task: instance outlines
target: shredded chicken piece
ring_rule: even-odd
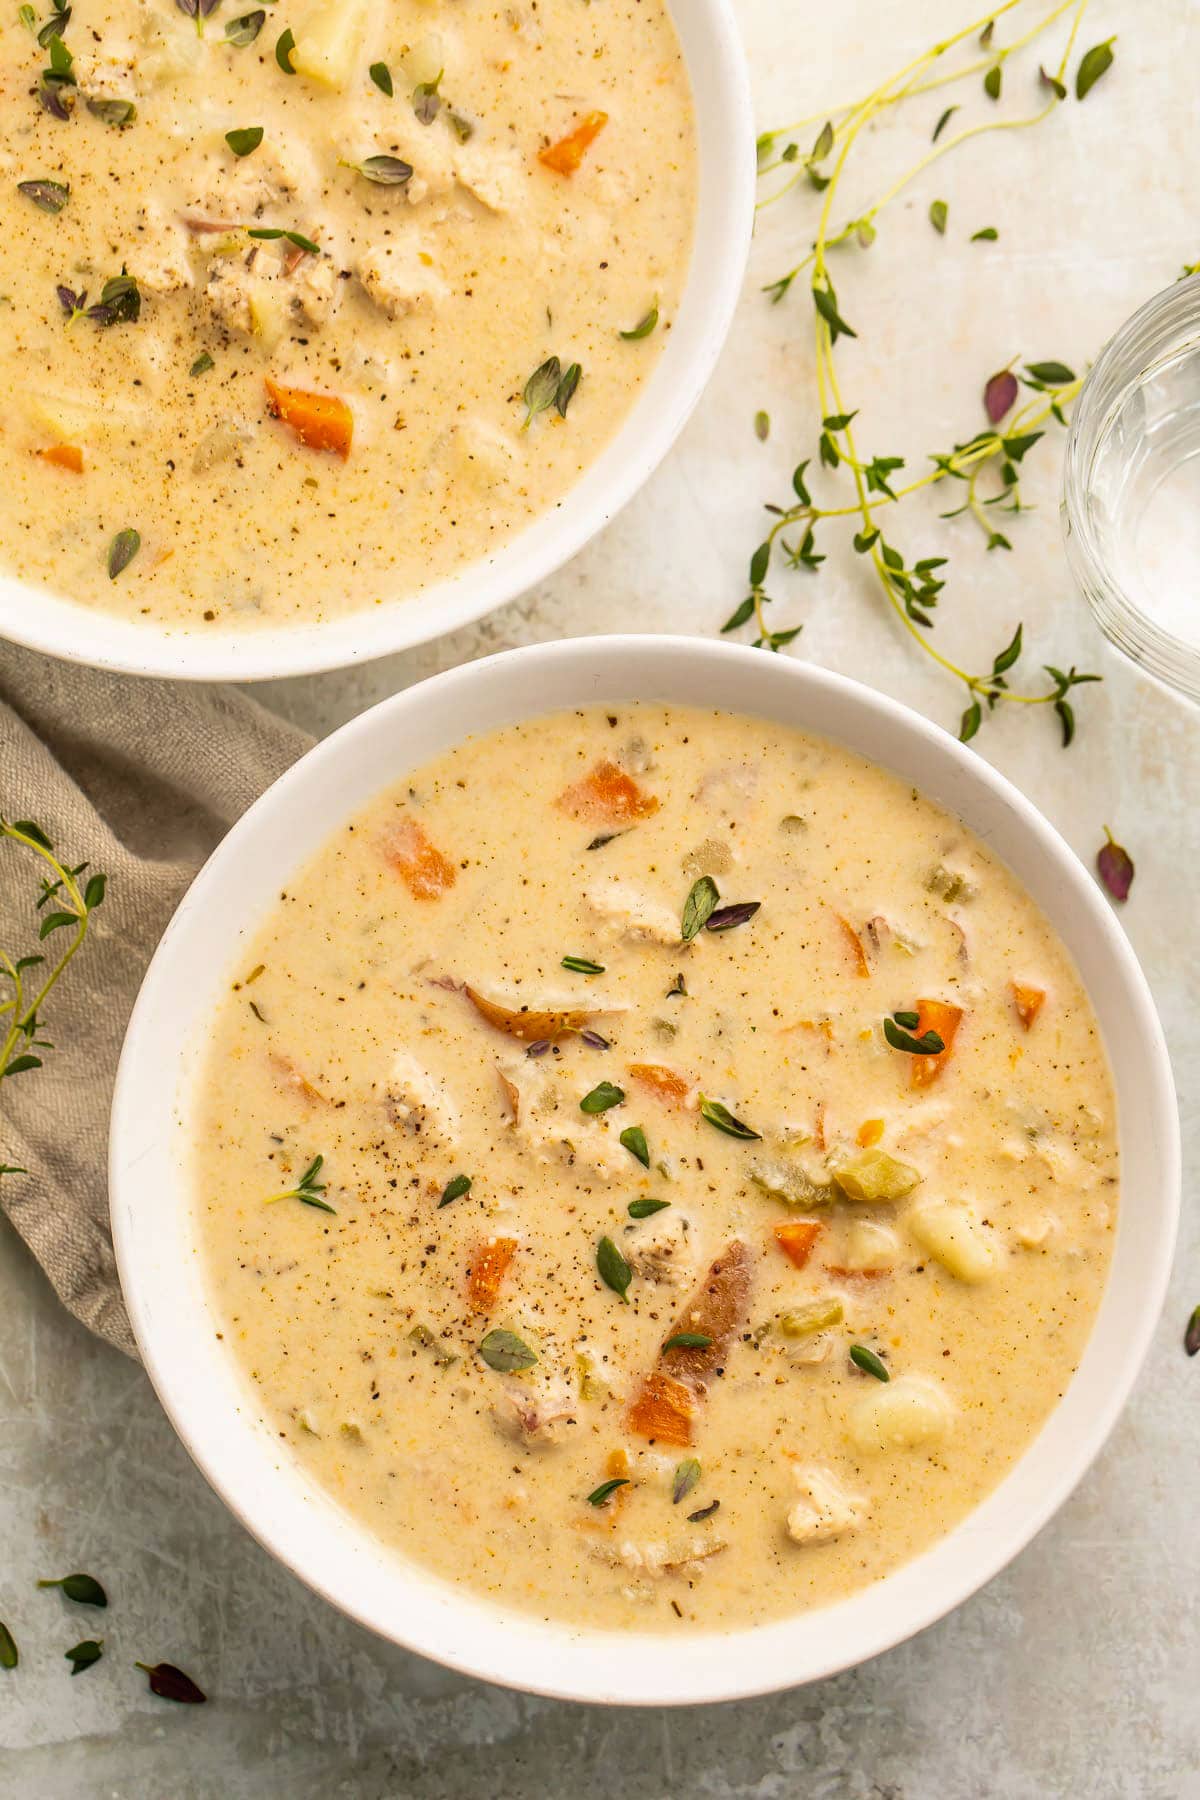
[[[406,1051],[399,1050],[393,1061],[384,1102],[389,1121],[406,1133],[430,1142],[452,1147],[457,1144],[459,1123],[456,1109],[441,1084]]]
[[[393,319],[410,314],[419,309],[432,310],[449,295],[450,289],[432,265],[432,259],[415,237],[407,237],[370,246],[359,257],[356,271],[365,291],[386,316]]]
[[[865,1521],[869,1508],[867,1500],[843,1489],[828,1470],[817,1466],[793,1465],[793,1475],[800,1497],[787,1514],[787,1535],[798,1544],[827,1542],[856,1529]]]
[[[616,880],[594,884],[584,895],[591,911],[619,935],[633,941],[650,942],[678,947],[681,941],[680,918],[663,903],[657,901],[630,882]]]
[[[194,286],[194,274],[188,252],[188,238],[176,222],[165,217],[156,205],[141,208],[138,225],[139,237],[127,254],[126,266],[143,294],[164,297]]]
[[[498,1067],[498,1075],[509,1104],[515,1136],[522,1148],[537,1161],[564,1163],[610,1180],[629,1173],[633,1161],[619,1141],[619,1133],[612,1131],[600,1120],[586,1122],[576,1106],[560,1108],[556,1086],[536,1064],[526,1059]]]
[[[205,290],[205,297],[217,322],[228,330],[251,334],[253,330],[251,303],[255,282],[252,270],[244,260],[222,259],[211,267]]]
[[[598,1560],[656,1579],[676,1573],[699,1573],[703,1564],[727,1548],[727,1541],[716,1538],[706,1538],[697,1533],[688,1540],[660,1541],[641,1543],[628,1539],[614,1543],[601,1541],[590,1547],[592,1555]]]
[[[472,140],[456,149],[454,159],[455,176],[458,183],[489,211],[498,214],[520,212],[529,176],[517,153],[485,142]]]
[[[576,1414],[576,1395],[569,1381],[561,1374],[553,1373],[534,1379],[541,1372],[533,1371],[531,1375],[505,1382],[501,1396],[492,1409],[493,1418],[501,1431],[528,1447],[551,1448],[560,1441],[563,1428],[574,1421]]]
[[[314,159],[306,148],[274,131],[267,134],[253,155],[239,158],[231,164],[229,157],[209,157],[196,183],[198,196],[185,210],[202,218],[230,218],[243,224],[260,217],[268,207],[280,207],[319,193],[321,184]]]
[[[629,1237],[624,1246],[625,1259],[643,1278],[657,1285],[679,1287],[694,1281],[698,1261],[689,1232],[689,1222],[685,1217],[672,1211],[669,1215],[659,1215],[651,1225]]]
[[[336,268],[328,257],[316,258],[306,253],[288,278],[289,298],[292,311],[301,322],[318,330],[326,324],[335,308],[340,286]]]

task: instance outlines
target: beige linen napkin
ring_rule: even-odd
[[[108,1111],[122,1035],[146,965],[171,914],[205,857],[245,808],[310,745],[307,736],[235,690],[142,680],[59,663],[10,645],[0,645],[0,815],[39,823],[68,867],[83,862],[108,876],[107,898],[91,919],[87,941],[50,997],[42,1026],[52,1045],[41,1068],[19,1073],[0,1083],[0,1161],[29,1172],[0,1176],[0,1206],[28,1244],[65,1304],[86,1326],[132,1356],[136,1350],[119,1289],[109,1230],[106,1171]],[[25,847],[0,839],[0,948],[14,958],[38,951],[36,903],[44,867]]]

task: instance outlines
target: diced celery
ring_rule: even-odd
[[[792,1161],[760,1159],[749,1167],[750,1179],[766,1193],[790,1206],[810,1207],[829,1203],[833,1197],[831,1183],[817,1183],[802,1166]]]
[[[778,1322],[780,1331],[785,1337],[796,1338],[807,1336],[841,1322],[844,1316],[843,1304],[838,1298],[832,1296],[791,1310],[781,1315]]]
[[[887,1203],[904,1199],[920,1182],[922,1177],[919,1171],[891,1156],[888,1152],[874,1146],[851,1152],[843,1152],[831,1157],[829,1165],[833,1180],[845,1198],[866,1203]]]

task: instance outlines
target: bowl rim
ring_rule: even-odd
[[[239,634],[235,628],[169,626],[125,620],[0,572],[0,637],[68,661],[142,676],[235,681],[282,679],[360,664],[416,646],[469,624],[526,593],[572,558],[633,499],[674,445],[707,385],[733,323],[751,242],[756,188],[754,120],[747,63],[731,0],[667,0],[689,75],[695,111],[699,185],[687,274],[674,328],[628,412],[600,450],[555,504],[520,526],[494,551],[451,573],[418,595],[364,608],[323,623],[290,623]]]
[[[315,746],[241,817],[195,879],[153,958],[131,1017],[114,1091],[110,1150],[110,1197],[114,1244],[129,1315],[147,1372],[178,1434],[205,1477],[259,1542],[338,1609],[383,1637],[462,1673],[547,1696],[607,1704],[678,1705],[748,1698],[820,1679],[867,1660],[916,1634],[971,1596],[1022,1550],[1078,1484],[1115,1425],[1148,1350],[1165,1296],[1179,1214],[1179,1131],[1171,1067],[1148,985],[1123,932],[1089,873],[1052,826],[1007,779],[937,726],[872,688],[795,660],[695,638],[626,635],[527,646],[446,671],[384,700]],[[406,754],[380,779],[379,756],[409,725],[437,740],[426,753],[516,720],[580,705],[654,699],[719,707],[797,725],[864,755],[863,737],[891,745],[894,755],[874,757],[953,812],[1013,867],[1000,843],[1026,842],[1033,878],[1013,871],[1046,912],[1080,967],[1105,1037],[1118,1098],[1123,1160],[1122,1195],[1109,1281],[1080,1364],[1046,1423],[1002,1480],[959,1525],[916,1558],[846,1599],[769,1624],[678,1638],[551,1625],[475,1597],[388,1553],[305,1479],[235,1398],[251,1399],[227,1352],[188,1338],[180,1292],[160,1293],[155,1233],[195,1282],[197,1256],[180,1187],[178,1094],[189,1050],[174,1021],[190,1003],[199,1018],[233,965],[238,939],[256,926],[280,873],[273,863],[239,928],[222,888],[244,891],[255,853],[269,862],[271,834],[307,833],[288,868],[301,866],[344,817],[415,764]],[[227,1415],[205,1417],[218,1377],[235,1397]],[[214,974],[205,969],[204,932],[226,945]],[[208,1386],[197,1392],[197,1358],[206,1359]],[[526,1665],[514,1672],[513,1640],[524,1645]],[[178,1202],[172,1214],[162,1204],[173,1181]],[[948,796],[968,796],[974,818]],[[171,1360],[172,1333],[184,1354]],[[403,1595],[403,1613],[385,1610]]]

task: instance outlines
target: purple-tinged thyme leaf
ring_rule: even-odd
[[[1106,825],[1105,830],[1106,839],[1097,856],[1097,868],[1103,885],[1116,902],[1126,902],[1135,874],[1135,865],[1128,853],[1113,837]]]
[[[157,1696],[183,1704],[201,1704],[206,1702],[207,1696],[189,1676],[175,1666],[168,1663],[151,1665],[136,1661],[135,1666],[147,1673],[150,1690]]]
[[[705,929],[710,932],[718,932],[732,929],[748,922],[760,908],[761,902],[755,901],[732,904],[718,908],[710,914],[706,922]]]
[[[993,374],[987,381],[984,391],[984,406],[990,423],[997,426],[1012,408],[1018,397],[1018,383],[1016,375],[1008,368]]]

